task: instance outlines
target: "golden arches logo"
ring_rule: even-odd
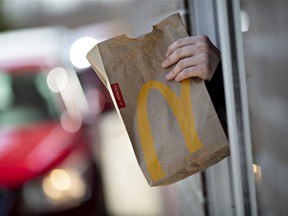
[[[194,152],[198,150],[203,146],[200,140],[197,132],[195,126],[191,100],[190,97],[190,80],[186,80],[181,82],[180,98],[176,94],[176,93],[165,84],[158,81],[153,80],[144,84],[141,89],[138,97],[137,112],[137,117],[139,133],[140,139],[145,161],[150,175],[153,182],[159,180],[165,176],[165,173],[161,165],[156,152],[153,139],[148,117],[147,108],[147,100],[149,92],[152,88],[157,89],[164,97],[168,103],[173,113],[176,118],[181,131],[183,135],[184,140],[188,149],[190,153]]]

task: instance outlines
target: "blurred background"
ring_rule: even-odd
[[[288,7],[288,1],[275,1],[237,0],[233,1],[199,0],[0,0],[0,216],[77,216],[81,215],[118,216],[198,216],[287,215],[287,201],[288,193],[286,182],[288,178],[287,137],[288,132],[287,121],[288,94],[287,85],[287,44],[288,31],[286,22]],[[176,11],[180,13],[191,35],[207,35],[214,44],[221,50],[227,112],[228,128],[231,156],[204,171],[169,186],[149,187],[138,165],[125,129],[116,112],[107,91],[86,60],[86,54],[96,43],[125,33],[132,38],[152,30],[152,26]]]
[[[173,187],[153,188],[149,187],[138,165],[125,129],[115,111],[109,94],[86,60],[86,54],[95,44],[109,38],[123,34],[134,37],[152,30],[152,26],[173,13],[178,12],[183,13],[185,9],[182,1],[139,1],[37,0],[9,0],[0,2],[0,149],[0,215],[83,215],[132,215],[178,215],[179,205],[175,196],[166,196],[175,193]]]

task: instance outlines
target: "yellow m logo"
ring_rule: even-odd
[[[181,85],[181,89],[180,98],[176,95],[176,93],[165,84],[158,81],[153,80],[144,84],[141,89],[138,98],[137,116],[138,126],[140,138],[141,143],[145,161],[152,180],[154,182],[164,177],[165,173],[161,165],[156,152],[153,139],[151,130],[148,118],[147,107],[147,99],[150,89],[155,88],[164,96],[177,120],[185,142],[190,153],[195,152],[203,146],[198,136],[195,126],[190,95],[190,80],[182,81]]]

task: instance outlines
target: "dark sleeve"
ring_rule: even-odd
[[[222,63],[220,62],[213,76],[213,78],[209,81],[205,81],[206,87],[207,89],[213,104],[215,108],[216,112],[224,130],[227,131],[227,127],[226,108],[225,98],[224,89],[223,77],[222,68]]]

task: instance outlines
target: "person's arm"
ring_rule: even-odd
[[[167,50],[166,57],[162,63],[162,68],[167,68],[175,64],[176,64],[173,70],[170,71],[166,76],[166,80],[172,80],[181,81],[187,78],[192,77],[198,77],[204,80],[211,80],[218,65],[220,61],[221,57],[221,53],[213,44],[207,36],[190,36],[179,39],[170,45]]]

